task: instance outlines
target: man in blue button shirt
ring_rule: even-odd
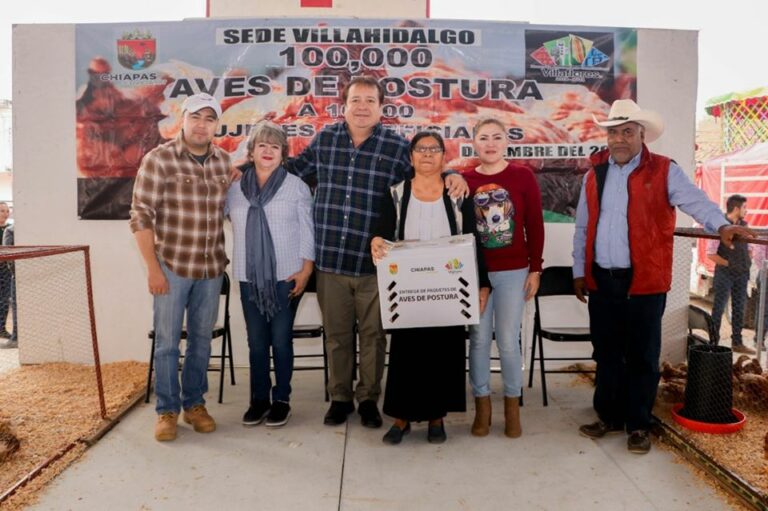
[[[315,227],[317,292],[325,330],[329,367],[328,391],[333,402],[324,419],[326,425],[341,425],[354,410],[353,397],[357,397],[362,425],[378,429],[383,423],[377,407],[384,364],[386,338],[381,324],[376,276],[370,253],[371,234],[378,220],[382,199],[392,185],[411,176],[411,168],[407,140],[380,124],[385,90],[374,77],[359,76],[352,79],[343,89],[344,121],[324,128],[299,156],[286,162],[285,169],[304,178],[315,179],[317,183],[315,194]],[[465,195],[468,189],[462,176],[452,174],[445,179],[451,196]],[[352,383],[354,367],[356,325],[359,337],[359,380],[353,395]]]
[[[590,327],[597,370],[593,404],[599,421],[579,427],[580,434],[597,439],[608,433],[625,431],[629,432],[628,451],[639,454],[647,453],[651,447],[649,432],[659,378],[659,360],[661,344],[661,320],[671,282],[676,206],[713,232],[719,232],[724,245],[732,249],[734,235],[753,237],[749,228],[730,224],[702,191],[693,185],[678,165],[667,157],[649,152],[645,144],[658,138],[663,131],[663,122],[659,114],[641,109],[633,100],[617,100],[611,107],[608,120],[595,123],[607,131],[607,149],[591,157],[593,166],[585,175],[577,210],[573,254],[574,287],[578,298],[583,302],[588,291]]]

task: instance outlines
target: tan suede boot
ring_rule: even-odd
[[[475,417],[471,429],[471,434],[475,436],[483,437],[489,434],[491,422],[491,413],[492,413],[490,396],[475,397]]]
[[[204,405],[196,405],[188,409],[184,410],[183,416],[183,420],[187,423],[192,425],[194,430],[199,433],[209,433],[215,431],[216,427],[215,421],[209,414]]]
[[[169,412],[158,415],[155,428],[155,439],[158,441],[172,441],[176,439],[177,433],[177,426],[178,414],[176,413]]]
[[[520,420],[519,401],[518,397],[505,397],[504,398],[505,422],[505,436],[512,438],[517,438],[521,436],[522,432]]]

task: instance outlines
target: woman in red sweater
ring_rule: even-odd
[[[505,435],[514,439],[522,434],[519,415],[519,399],[522,387],[522,362],[519,338],[524,303],[535,295],[539,286],[544,238],[544,228],[540,192],[535,176],[528,167],[504,161],[508,141],[506,128],[500,121],[491,118],[480,121],[475,128],[473,145],[481,164],[463,174],[470,188],[471,198],[474,204],[477,226],[492,288],[490,297],[479,324],[470,326],[470,382],[475,399],[476,413],[471,431],[474,436],[487,436],[491,422],[490,357],[494,328],[501,364],[504,391]]]

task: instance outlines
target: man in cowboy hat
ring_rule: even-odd
[[[650,152],[644,143],[656,140],[664,130],[663,121],[657,113],[641,109],[633,100],[618,100],[613,103],[607,121],[593,121],[607,132],[607,149],[592,156],[592,167],[585,175],[577,209],[573,254],[574,285],[577,297],[585,303],[587,291],[590,295],[589,306],[590,326],[597,370],[593,404],[599,421],[579,427],[580,434],[597,439],[608,433],[628,431],[628,451],[644,455],[650,450],[649,432],[659,377],[659,361],[661,341],[661,319],[665,308],[666,294],[671,288],[675,207],[679,207],[712,232],[718,231],[725,246],[732,247],[734,235],[753,237],[752,231],[742,226],[732,225],[725,220],[717,205],[711,202],[701,190],[695,187],[674,160]]]

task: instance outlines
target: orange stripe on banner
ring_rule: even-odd
[[[332,8],[333,1],[331,0],[301,0],[300,5],[302,8],[307,7]]]

